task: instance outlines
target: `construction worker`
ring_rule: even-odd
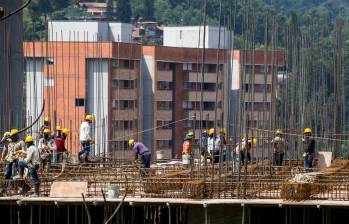
[[[90,152],[90,148],[93,143],[92,136],[92,125],[93,119],[94,119],[92,115],[86,115],[85,119],[86,120],[82,122],[80,128],[80,141],[82,149],[78,154],[80,161],[84,161],[87,162],[88,160],[89,154]],[[81,155],[85,157],[80,159]]]
[[[251,160],[251,153],[252,149],[257,143],[257,139],[254,138],[250,139],[243,138],[240,144],[239,142],[236,148],[237,162],[241,162],[241,165],[245,165],[245,160],[248,164]],[[246,157],[245,158],[245,153],[248,156]]]
[[[16,153],[21,150],[24,150],[25,146],[25,145],[24,141],[19,138],[19,131],[16,129],[12,129],[10,132],[10,137],[11,141],[8,145],[7,153],[2,157],[6,160],[5,166],[5,170],[4,179],[7,180],[11,179],[12,175],[13,177],[13,167],[14,165],[17,161]],[[7,183],[5,182],[2,193],[5,193],[7,190]]]
[[[304,159],[304,167],[307,168],[312,168],[313,164],[313,160],[315,156],[315,141],[313,137],[312,136],[312,131],[310,128],[306,128],[304,131],[304,137],[302,140],[302,141],[304,145],[304,151],[303,155]]]
[[[44,123],[41,127],[39,133],[39,135],[40,133],[39,138],[42,138],[44,134],[45,133],[43,133],[45,129],[50,129],[50,117],[48,116],[47,115],[44,119]]]
[[[50,162],[51,160],[55,162],[55,160],[53,160],[53,156],[52,155],[56,153],[56,147],[55,140],[51,138],[51,131],[48,129],[44,129],[43,133],[43,137],[39,140],[38,148],[40,152],[40,154],[42,161],[43,165],[44,165]]]
[[[32,136],[28,136],[25,138],[25,142],[27,150],[27,154],[25,159],[19,161],[19,173],[18,178],[23,178],[24,170],[26,168],[28,168],[30,176],[32,180],[34,187],[34,192],[33,196],[39,196],[40,188],[40,181],[37,173],[40,165],[40,154],[39,150],[35,145]]]
[[[207,146],[208,152],[209,153],[211,158],[211,162],[216,163],[220,162],[219,161],[220,151],[221,144],[221,141],[219,137],[215,135],[215,130],[214,128],[210,128],[208,132]]]
[[[56,128],[56,135],[54,137],[55,142],[56,146],[56,154],[53,154],[54,159],[54,163],[56,162],[60,163],[61,161],[62,163],[63,153],[65,151],[64,144],[64,140],[62,132],[64,130],[61,128],[62,127],[57,125]]]
[[[4,161],[8,151],[8,146],[11,141],[10,134],[10,132],[5,132],[1,141],[3,142],[3,148],[1,157],[1,161]]]
[[[193,131],[189,131],[186,135],[183,142],[182,155],[182,160],[184,165],[188,165],[191,159],[192,147],[193,144],[192,141],[194,135]]]
[[[285,140],[283,136],[282,137],[283,133],[282,130],[278,129],[279,130],[276,130],[274,139],[271,141],[273,145],[274,153],[274,157],[273,164],[277,166],[282,166],[285,148]]]
[[[135,159],[134,162],[136,162],[136,164],[139,160],[141,164],[141,168],[146,168],[146,169],[150,168],[151,155],[151,151],[141,142],[135,142],[135,140],[134,139],[130,139],[128,142],[128,145],[130,149],[132,149],[135,155]]]

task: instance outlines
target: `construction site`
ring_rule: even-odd
[[[32,197],[33,183],[29,176],[18,179],[0,179],[0,188],[6,187],[6,192],[0,197],[1,223],[123,223],[206,223],[319,223],[326,224],[343,222],[349,215],[349,143],[348,108],[349,22],[339,17],[336,19],[330,41],[324,40],[329,34],[321,19],[309,19],[307,27],[300,26],[297,15],[292,14],[288,26],[279,27],[275,16],[269,15],[257,22],[251,1],[247,1],[243,18],[236,19],[233,6],[230,15],[219,15],[220,26],[207,26],[206,17],[207,1],[203,1],[201,26],[193,27],[164,27],[164,46],[149,46],[132,42],[128,25],[104,22],[47,21],[48,32],[39,40],[23,40],[21,14],[17,8],[20,1],[4,1],[5,16],[0,18],[0,135],[14,128],[18,129],[22,140],[28,135],[39,141],[39,133],[45,116],[51,117],[50,130],[58,125],[71,130],[66,143],[67,152],[61,162],[53,162],[39,168],[40,190],[39,197]],[[93,114],[93,144],[88,162],[79,161],[80,142],[79,127],[86,114]],[[128,144],[130,138],[142,142],[151,150],[151,168],[142,168],[134,161],[134,155]],[[207,140],[202,140],[202,133],[210,129],[226,136],[226,143],[219,145],[218,160],[214,164],[209,156]],[[314,159],[311,168],[305,167],[303,130],[310,128],[315,144]],[[282,130],[282,136],[285,140],[284,158],[281,164],[275,164],[273,141],[276,130]],[[194,135],[190,159],[181,158],[183,140],[189,131]],[[241,23],[240,49],[233,48],[237,22]],[[249,150],[243,150],[241,160],[239,148],[248,139],[254,142]],[[256,43],[255,37],[258,32],[264,34],[264,44]],[[0,169],[5,172],[7,161],[1,161]],[[18,10],[16,14],[5,13]]]

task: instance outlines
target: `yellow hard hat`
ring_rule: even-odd
[[[10,136],[13,136],[19,133],[20,132],[16,129],[12,129],[10,132]]]
[[[221,127],[220,132],[226,134],[226,128],[222,128]]]
[[[257,139],[255,138],[252,139],[252,144],[255,146],[257,143]]]
[[[50,134],[52,132],[48,129],[44,129],[43,133],[46,134]]]
[[[63,130],[61,126],[57,125],[56,127],[56,131],[62,131]]]
[[[63,131],[63,135],[64,133],[67,137],[70,133],[70,130],[66,128],[64,129],[63,129],[62,133]]]
[[[190,131],[186,134],[189,136],[193,136],[194,135],[193,131]]]
[[[306,128],[304,131],[304,133],[312,133],[312,130],[310,128]]]
[[[44,118],[44,122],[50,122],[50,118],[51,117],[47,116]]]
[[[25,143],[28,143],[33,142],[33,137],[29,135],[29,137],[28,135],[25,139]]]
[[[209,129],[208,133],[209,135],[214,134],[215,134],[215,130],[216,129],[213,128]]]
[[[277,129],[275,133],[278,134],[283,134],[283,131],[281,129]]]
[[[88,121],[92,122],[94,118],[93,119],[93,115],[88,114],[87,116],[86,114],[85,120]]]
[[[130,139],[128,142],[128,146],[131,147],[135,144],[135,143],[134,139]]]

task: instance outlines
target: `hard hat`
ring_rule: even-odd
[[[12,129],[10,132],[10,136],[13,136],[19,133],[20,132],[16,129]]]
[[[208,134],[210,135],[215,134],[215,130],[216,129],[212,128],[210,130],[209,128]]]
[[[252,144],[255,146],[257,143],[257,139],[255,138],[252,139]]]
[[[50,136],[54,136],[55,135],[55,131],[52,130],[50,134],[52,135]]]
[[[56,131],[62,131],[63,130],[61,126],[57,125],[56,127]]]
[[[312,130],[310,128],[306,128],[304,131],[304,133],[312,133]]]
[[[193,131],[189,131],[187,134],[187,136],[193,136],[194,135]]]
[[[222,128],[221,127],[220,132],[226,134],[226,128]]]
[[[130,139],[128,142],[128,146],[131,147],[135,144],[135,143],[134,139]]]
[[[64,131],[62,131],[64,135],[68,136],[70,134],[70,130],[66,128],[64,129],[62,130]]]
[[[46,134],[50,134],[52,132],[50,130],[46,128],[47,129],[44,129],[43,133]]]
[[[281,129],[277,129],[275,133],[278,134],[283,134],[283,131]]]
[[[88,121],[92,122],[94,118],[93,119],[93,115],[88,114],[87,116],[86,114],[85,120]]]
[[[44,122],[50,122],[50,118],[51,117],[47,116],[44,118]]]
[[[28,135],[25,139],[25,143],[28,143],[33,142],[33,137],[29,135],[29,137]]]

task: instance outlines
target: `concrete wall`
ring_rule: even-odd
[[[87,113],[95,115],[94,116],[95,121],[94,126],[95,154],[96,156],[105,155],[108,144],[107,140],[108,126],[109,86],[108,80],[109,72],[108,61],[99,59],[91,60],[93,59],[88,59],[87,83],[88,87],[87,94]]]
[[[22,13],[18,13],[0,22],[0,97],[0,136],[3,131],[16,127],[20,128],[25,125],[25,122],[21,115],[23,111],[22,105],[23,99],[23,63],[22,40]],[[13,12],[24,1],[18,0],[1,0],[0,5],[5,8],[5,14]]]
[[[164,29],[163,46],[178,47],[197,48],[199,44],[199,48],[203,48],[203,40],[204,28],[199,26],[187,26],[183,27],[165,27]],[[206,26],[205,48],[218,48],[219,36],[219,27]],[[228,49],[228,41],[230,36],[225,27],[221,27],[220,46],[221,49]]]
[[[48,21],[49,33],[48,37],[49,41],[82,41],[86,42],[106,41],[121,42],[128,43],[132,42],[131,36],[132,32],[132,24],[119,23],[100,21]]]
[[[48,83],[46,78],[44,81],[44,58],[30,58],[26,60],[26,87],[25,85],[26,93],[26,124],[29,125],[39,116],[43,103],[44,97],[44,93],[43,84],[47,86],[48,84],[51,85],[55,83]],[[39,130],[42,123],[42,118],[33,128],[32,130]],[[39,133],[34,133],[33,133],[35,137]]]

